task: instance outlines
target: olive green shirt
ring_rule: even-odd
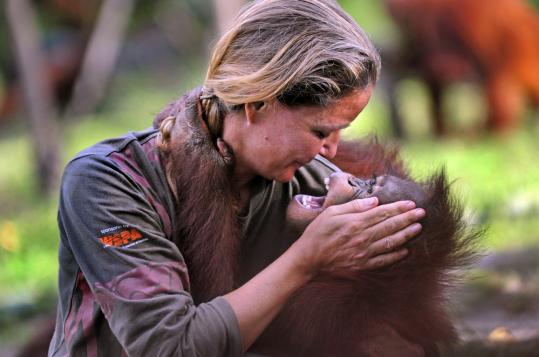
[[[147,130],[104,141],[78,154],[66,167],[62,182],[58,216],[61,240],[59,250],[59,299],[56,328],[49,350],[49,356],[242,356],[242,343],[237,320],[228,302],[220,296],[204,304],[195,304],[189,292],[189,270],[178,247],[173,243],[175,202],[164,175],[156,145],[157,130]],[[323,179],[338,169],[322,157],[317,157],[309,164],[298,170],[293,180],[284,184],[260,179],[256,182],[245,223],[245,234],[242,243],[239,281],[243,284],[282,254],[298,236],[285,223],[286,207],[294,195],[300,193],[320,195],[324,192]]]

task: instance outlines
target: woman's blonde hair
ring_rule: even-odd
[[[324,106],[356,89],[362,88],[376,81],[380,68],[379,55],[365,33],[349,15],[333,0],[255,0],[243,8],[229,29],[216,44],[211,57],[204,85],[204,92],[201,98],[203,114],[213,135],[219,137],[222,127],[222,121],[228,111],[241,108],[243,104],[275,99],[286,105],[311,105]]]

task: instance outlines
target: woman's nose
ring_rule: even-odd
[[[319,152],[319,154],[325,157],[326,158],[330,159],[334,158],[336,154],[340,136],[338,132],[334,132],[324,140],[324,142]]]

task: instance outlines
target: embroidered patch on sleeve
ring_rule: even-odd
[[[108,228],[101,230],[102,236],[98,238],[105,248],[112,247],[125,247],[127,248],[143,242],[147,240],[141,233],[138,229],[124,225],[122,226],[116,226]]]

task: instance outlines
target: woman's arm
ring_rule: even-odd
[[[196,306],[189,292],[190,284],[188,267],[178,247],[165,235],[162,223],[164,219],[151,203],[158,204],[158,197],[142,190],[138,182],[143,182],[144,177],[138,176],[134,179],[107,157],[93,154],[81,157],[71,162],[66,169],[61,190],[58,219],[61,236],[60,249],[60,308],[56,334],[51,347],[51,355],[118,355],[123,354],[134,356],[242,356],[242,341],[236,316],[229,303],[222,296]]]
[[[406,249],[394,250],[420,231],[421,226],[413,223],[425,215],[423,209],[415,209],[413,202],[402,201],[376,207],[377,200],[364,199],[352,201],[346,204],[330,207],[309,225],[304,233],[283,255],[241,287],[224,296],[231,306],[237,317],[243,342],[244,351],[248,349],[274,318],[294,291],[302,286],[321,271],[335,275],[380,267],[393,263],[404,257],[406,253]],[[392,251],[387,251],[386,245],[379,242],[383,238],[391,239]]]

